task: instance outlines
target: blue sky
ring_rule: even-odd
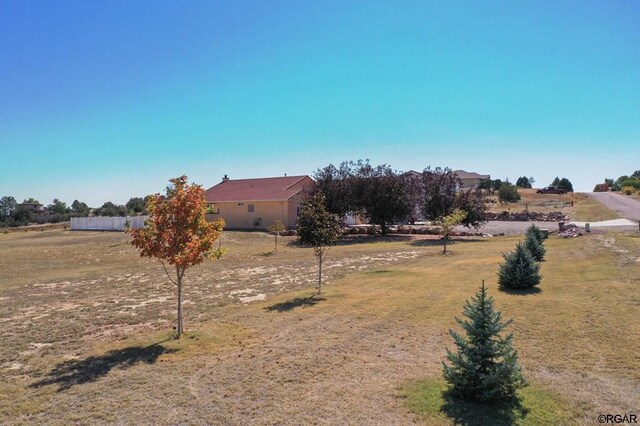
[[[233,178],[305,174],[330,163],[365,158],[404,170],[440,165],[475,171],[515,181],[519,175],[534,176],[538,184],[547,185],[556,175],[569,177],[577,190],[589,190],[602,179],[640,170],[640,3],[632,1],[438,1],[317,1],[89,2],[81,1],[31,2],[4,0],[0,7],[0,195],[33,196],[46,203],[56,197],[68,202],[79,199],[97,207],[105,201],[124,202],[131,197],[162,191],[168,179],[183,174],[208,188],[226,174]]]

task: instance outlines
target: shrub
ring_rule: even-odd
[[[606,192],[609,190],[609,186],[605,183],[599,183],[601,184],[596,184],[593,190],[593,192]]]
[[[34,220],[34,216],[30,210],[24,209],[17,209],[12,213],[12,217],[15,223],[14,227],[15,226],[23,226],[27,225]]]
[[[640,190],[640,179],[628,179],[624,181],[621,184],[622,187],[631,187],[637,190]]]
[[[527,233],[525,241],[525,245],[526,249],[530,252],[534,259],[539,262],[543,260],[546,250],[541,241],[539,241],[537,237],[532,233]]]
[[[501,289],[510,289],[521,290],[533,288],[539,284],[541,280],[541,276],[539,272],[540,267],[531,253],[521,241],[516,246],[515,250],[508,254],[503,254],[505,261],[500,265],[498,273],[498,281]]]
[[[520,200],[520,196],[515,186],[508,183],[503,183],[500,187],[498,193],[499,200],[502,202],[516,202]]]
[[[626,186],[622,188],[623,192],[627,195],[632,195],[635,191],[635,189],[631,186]]]
[[[484,284],[472,299],[465,303],[463,312],[467,320],[455,319],[464,330],[467,336],[462,336],[450,329],[450,333],[457,347],[456,353],[447,350],[447,358],[451,365],[443,364],[443,375],[449,385],[451,394],[463,398],[480,401],[510,400],[514,398],[518,389],[526,385],[519,365],[517,352],[512,348],[512,334],[502,338],[501,333],[512,321],[502,322],[501,313],[494,310],[492,297],[488,297]]]

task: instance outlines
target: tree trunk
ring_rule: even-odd
[[[276,232],[275,239],[275,253],[277,253],[278,249],[278,235]]]
[[[318,284],[317,288],[318,288],[317,294],[321,294],[322,284],[322,261],[323,255],[321,252],[318,257],[319,261],[318,278]]]
[[[444,245],[443,254],[446,254],[447,252],[447,238],[446,235],[443,239]]]
[[[176,339],[180,339],[183,332],[183,323],[182,300],[182,277],[179,271],[177,271],[177,275],[178,297],[178,314],[176,332]]]
[[[382,222],[381,225],[381,234],[384,236],[388,235],[387,234],[387,227],[386,222]]]

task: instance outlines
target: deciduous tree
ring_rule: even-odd
[[[224,226],[224,220],[210,222],[206,220],[207,203],[204,196],[204,188],[195,184],[188,184],[186,175],[170,180],[171,184],[166,191],[166,196],[157,194],[150,199],[147,206],[150,216],[143,228],[126,230],[132,237],[132,244],[139,249],[141,256],[159,259],[168,278],[177,288],[178,297],[176,337],[180,338],[183,332],[183,316],[182,309],[183,279],[187,269],[202,262],[206,259],[218,259],[222,253],[215,243],[220,237]],[[173,275],[168,272],[167,265],[175,270]]]
[[[105,202],[100,208],[96,209],[95,213],[97,216],[120,217],[127,216],[127,210],[125,206],[121,205],[117,205],[112,202]]]
[[[477,228],[487,221],[486,216],[486,208],[484,196],[479,187],[475,189],[470,189],[459,192],[454,203],[454,207],[466,213],[466,215],[462,221],[461,224],[469,228],[473,227]]]
[[[33,214],[30,209],[24,208],[18,208],[13,211],[11,216],[15,222],[15,225],[18,226],[28,225],[29,223],[33,222],[34,218]]]
[[[385,164],[374,167],[365,162],[357,170],[356,180],[359,190],[359,203],[363,215],[372,223],[380,226],[382,235],[386,235],[388,225],[407,219],[412,212],[412,205],[409,190],[409,181],[407,176],[393,170],[390,166]]]
[[[71,206],[72,212],[77,216],[88,216],[90,211],[90,210],[87,204],[83,202],[77,201],[79,200],[74,200]]]
[[[341,218],[348,214],[357,214],[367,218],[369,222],[380,226],[383,235],[387,233],[387,225],[405,220],[411,215],[415,202],[415,185],[408,175],[397,172],[386,164],[375,166],[371,165],[368,160],[359,160],[355,162],[351,161],[341,163],[340,168],[330,165],[317,171],[314,176],[316,183],[316,191],[324,194],[328,211],[337,215]]]
[[[437,167],[433,170],[429,167],[423,171],[423,185],[425,193],[425,198],[423,204],[423,214],[426,219],[437,220],[451,213],[455,208],[455,201],[458,190],[462,187],[462,183],[458,176],[450,169]]]
[[[3,196],[0,200],[0,219],[2,219],[10,216],[13,211],[15,210],[17,202],[13,196]]]
[[[340,218],[335,214],[329,212],[326,207],[325,202],[325,196],[321,193],[316,193],[301,203],[301,207],[297,230],[299,242],[313,247],[314,253],[318,260],[318,280],[317,293],[320,294],[322,287],[322,265],[330,246],[336,245],[342,235],[340,224]]]
[[[443,250],[443,254],[447,254],[447,242],[453,229],[457,226],[461,224],[466,217],[467,213],[459,209],[455,209],[452,213],[443,217],[441,221],[441,225],[442,229],[441,233],[443,237],[444,246]]]
[[[281,233],[285,231],[286,229],[284,225],[280,220],[276,220],[275,222],[267,227],[267,230],[273,234],[274,234],[275,240],[275,246],[274,250],[276,254],[278,251],[278,238],[280,234]]]
[[[362,162],[355,163],[351,161],[346,161],[341,163],[339,167],[336,167],[332,164],[316,171],[314,175],[315,185],[314,192],[320,192],[324,195],[326,202],[327,210],[332,213],[336,214],[341,218],[349,214],[355,214],[361,209],[357,195],[358,189],[355,175],[356,173],[356,167]]]
[[[423,171],[423,188],[424,198],[422,207],[424,218],[432,220],[440,220],[445,216],[452,214],[456,208],[467,213],[462,222],[463,226],[476,228],[486,221],[484,198],[480,188],[465,190],[461,190],[462,183],[458,176],[451,170],[447,168],[442,169],[438,167],[434,169],[428,168]]]
[[[69,212],[71,210],[67,207],[66,203],[56,198],[52,202],[52,204],[47,205],[47,209],[50,213],[54,214],[63,215]]]
[[[146,213],[146,208],[145,201],[143,198],[139,197],[132,197],[134,198],[130,198],[126,204],[127,209],[130,214]]]

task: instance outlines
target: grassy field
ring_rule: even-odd
[[[515,203],[499,203],[497,196],[488,197],[489,202],[488,207],[490,211],[497,212],[501,212],[507,210],[515,212],[523,211],[527,208],[531,211],[547,213],[553,211],[561,211],[573,219],[580,221],[597,221],[614,219],[619,218],[618,214],[599,203],[583,193],[555,194],[537,194],[535,189],[525,189],[519,188],[518,191],[522,199]],[[565,204],[560,208],[560,203]],[[573,206],[570,205],[573,200]]]
[[[358,237],[332,249],[326,267],[328,283],[324,296],[311,299],[316,264],[310,249],[285,244],[277,255],[272,252],[273,239],[261,233],[225,233],[223,244],[229,252],[222,261],[199,266],[187,272],[185,306],[187,336],[179,342],[169,338],[175,315],[175,297],[158,262],[140,258],[121,233],[51,231],[0,235],[0,308],[3,327],[0,349],[0,424],[83,423],[345,424],[478,423],[478,409],[451,409],[442,397],[441,366],[446,348],[453,345],[448,333],[464,303],[484,280],[506,318],[513,318],[514,342],[531,386],[523,391],[523,407],[516,413],[497,412],[486,424],[499,421],[526,424],[595,423],[598,413],[635,413],[640,405],[640,319],[637,315],[640,277],[640,236],[599,233],[571,240],[548,239],[541,292],[523,295],[497,292],[495,274],[502,252],[512,249],[518,237],[456,241],[449,256],[442,256],[439,242],[427,239]]]

